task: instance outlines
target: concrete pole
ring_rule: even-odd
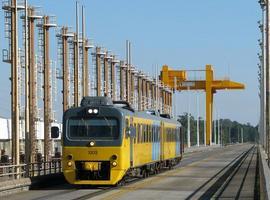
[[[108,78],[109,65],[108,52],[106,52],[106,53],[103,59],[104,59],[103,65],[104,69],[103,67],[104,71],[103,69],[104,75],[104,81],[103,79],[104,83],[103,85],[104,87],[104,96],[108,96],[109,94],[109,76]]]
[[[14,165],[18,165],[20,164],[19,159],[19,144],[20,140],[19,135],[19,104],[18,83],[18,77],[19,79],[18,72],[18,35],[17,16],[18,12],[17,5],[17,0],[12,0],[11,3],[11,81],[12,79],[11,86],[11,102],[12,110],[11,114],[12,124],[12,161]],[[18,178],[17,175],[16,178]]]
[[[261,144],[265,149],[266,145],[266,107],[265,109],[266,103],[266,90],[265,92],[266,84],[266,79],[265,75],[266,67],[266,23],[266,8],[265,1],[263,0],[264,1],[259,1],[262,11],[262,17],[261,22],[259,26],[261,33],[262,36],[261,37],[262,39],[260,44],[261,48],[261,54],[262,52],[260,59],[261,63],[260,65],[261,69],[261,73],[260,92],[260,105],[261,103],[260,110],[261,108],[260,117],[260,142]]]
[[[120,61],[120,100],[125,100],[125,90],[124,77],[125,75],[124,74],[125,70],[124,61]]]
[[[79,33],[79,15],[78,6],[78,2],[76,2],[76,34],[74,36],[74,106],[77,107],[79,106],[79,63],[80,57],[79,48],[80,44],[79,42],[80,38]]]
[[[199,94],[197,93],[196,97],[197,111],[197,146],[200,146],[200,136],[199,132],[200,124],[199,126],[200,122],[200,119],[199,114],[200,116],[199,109],[200,109],[199,106]]]
[[[36,145],[36,130],[37,110],[37,68],[36,64],[35,47],[35,20],[41,18],[41,16],[36,16],[33,8],[29,8],[28,17],[28,29],[29,35],[28,44],[29,48],[28,49],[29,53],[28,53],[29,75],[29,120],[30,128],[29,126],[30,142],[30,149],[31,153],[30,158],[30,162],[35,162],[35,155],[37,146]]]
[[[111,62],[111,92],[112,100],[116,100],[116,88],[115,73],[115,66],[117,62],[118,64],[118,62],[115,57],[114,55]]]
[[[146,108],[146,84],[145,77],[142,77],[141,81],[142,85],[141,90],[142,88],[142,110],[144,111]]]
[[[206,120],[204,118],[204,146],[207,146],[206,137]]]
[[[69,72],[69,59],[68,54],[69,56],[68,47],[68,38],[72,36],[69,34],[68,33],[68,29],[67,27],[63,27],[62,30],[62,60],[63,78],[63,112],[64,112],[70,107],[69,98],[69,92],[70,94],[69,87],[70,83]]]
[[[74,80],[73,85],[74,83],[74,106],[77,107],[79,106],[79,54],[78,50],[79,46],[79,41],[78,43],[79,38],[76,32],[74,35],[74,39],[73,43],[74,47],[74,55],[73,59],[74,67]]]
[[[147,110],[150,109],[150,101],[149,103],[150,95],[150,83],[148,79],[147,78],[146,76],[145,82],[145,86],[146,90],[145,91],[146,101],[146,105],[145,109]]]
[[[84,85],[84,96],[89,96],[90,92],[89,87],[90,89],[89,84],[90,84],[89,75],[89,49],[93,48],[93,47],[90,43],[88,39],[86,39],[84,49],[84,61],[83,59],[84,65],[84,75],[85,73],[84,78],[85,78],[84,81],[85,82]]]
[[[190,140],[190,89],[189,86],[187,92],[188,90],[188,120],[187,118],[188,122],[188,125],[187,130],[188,128],[187,133],[187,144],[189,149],[191,145]]]
[[[96,87],[97,93],[96,91],[97,96],[101,96],[101,49],[100,47],[96,47]]]
[[[135,76],[134,72],[131,72],[130,75],[130,94],[131,96],[130,101],[131,105],[133,105],[134,107],[135,103],[135,96],[134,92],[135,84]]]
[[[138,110],[141,111],[142,111],[142,78],[140,73],[138,76]]]
[[[214,144],[216,144],[217,132],[216,127],[217,129],[217,125],[216,114],[213,121],[214,127],[214,139],[213,137],[214,141]]]
[[[44,16],[43,33],[43,40],[44,44],[43,49],[44,56],[43,54],[44,80],[44,161],[48,161],[50,160],[51,150],[51,144],[50,133],[52,118],[52,107],[51,102],[52,104],[51,93],[51,79],[50,72],[51,68],[50,63],[50,44],[49,29],[56,26],[55,24],[51,24],[49,17],[50,16]]]
[[[83,96],[89,96],[89,78],[88,61],[88,49],[90,49],[86,46],[88,46],[88,41],[86,40],[85,25],[85,9],[83,5],[82,7],[82,47],[83,51],[82,55],[83,63]]]
[[[269,48],[270,48],[269,41],[270,41],[269,36],[269,28],[270,10],[270,5],[269,1],[267,1],[266,10],[266,151],[268,158],[269,158],[270,158],[270,147],[269,143],[270,127],[270,122],[269,113],[270,115],[269,108],[269,96],[270,90],[269,83],[270,85],[269,74],[270,63],[269,56],[270,51]],[[268,165],[270,165],[270,159],[269,159],[268,160]]]
[[[25,0],[24,3],[24,15],[25,13],[24,20],[24,25],[25,25],[24,29],[25,35],[24,34],[25,56],[25,163],[28,164],[30,163],[31,159],[30,160],[31,151],[30,149],[31,145],[30,141],[29,124],[29,73],[28,54],[29,54],[28,49],[28,7],[27,0]],[[26,171],[26,177],[30,176],[29,175],[29,169],[27,166]]]
[[[217,114],[217,124],[218,122],[217,127],[218,127],[217,130],[218,130],[217,137],[217,144],[220,145],[220,123],[219,114]]]
[[[130,60],[129,62],[130,55],[129,57],[130,51],[129,53],[130,47],[130,43],[127,39],[126,41],[126,72],[125,70],[126,74],[125,73],[126,80],[125,78],[126,82],[125,84],[126,86],[126,101],[129,102],[130,102]]]

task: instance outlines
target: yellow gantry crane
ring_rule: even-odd
[[[160,80],[166,85],[172,89],[179,91],[186,90],[204,90],[206,93],[206,144],[211,146],[212,128],[213,103],[213,94],[218,90],[223,90],[228,89],[232,90],[237,89],[245,89],[245,85],[240,83],[235,82],[228,80],[214,80],[213,69],[211,65],[206,65],[205,70],[197,70],[200,71],[205,71],[205,80],[187,80],[187,71],[183,70],[174,70],[170,68],[166,65],[164,65],[161,72],[160,76]]]

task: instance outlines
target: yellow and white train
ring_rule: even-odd
[[[128,176],[141,176],[145,177],[152,173],[158,173],[161,168],[170,168],[179,163],[182,157],[183,149],[183,136],[181,132],[181,124],[175,120],[169,119],[169,116],[161,116],[155,112],[139,112],[135,111],[125,102],[120,101],[114,102],[110,99],[106,97],[84,97],[80,107],[70,109],[65,112],[63,118],[63,134],[62,139],[63,151],[62,164],[64,176],[69,183],[83,185],[114,185],[119,183]],[[52,138],[57,137],[59,131],[57,127],[52,127]]]

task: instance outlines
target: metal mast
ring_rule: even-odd
[[[49,157],[51,153],[51,148],[50,131],[52,119],[52,114],[51,95],[51,88],[50,67],[50,52],[49,54],[50,44],[49,29],[52,27],[56,27],[56,24],[52,23],[50,23],[50,19],[49,16],[44,16],[43,33],[43,51],[44,55],[43,57],[44,83],[44,160],[47,161],[50,159]]]
[[[18,85],[19,81],[18,60],[18,21],[17,19],[19,10],[22,10],[26,7],[17,4],[17,0],[10,0],[12,1],[7,1],[3,3],[2,9],[5,10],[5,28],[6,38],[8,38],[9,46],[9,50],[3,50],[3,61],[11,64],[11,112],[12,134],[12,163],[15,165],[19,165],[19,139],[20,141],[19,134],[19,97],[18,90],[19,86]],[[19,168],[16,169],[19,170]]]
[[[116,100],[116,88],[115,73],[115,65],[120,62],[117,60],[116,61],[116,57],[114,56],[113,56],[111,62],[111,96],[113,100]]]
[[[79,106],[79,53],[79,45],[80,47],[79,38],[80,40],[79,31],[79,19],[78,14],[79,16],[78,6],[78,2],[76,2],[76,33],[74,37],[74,106],[77,107]]]
[[[86,47],[88,42],[86,39],[85,28],[85,9],[83,5],[82,7],[82,45],[83,51],[82,55],[83,63],[83,96],[89,96],[89,77],[88,72],[89,74],[88,65],[88,47]]]
[[[96,69],[96,87],[97,93],[96,91],[97,96],[101,96],[101,49],[100,47],[96,47],[96,67],[95,65]]]
[[[30,162],[35,162],[36,140],[36,128],[35,126],[37,118],[37,71],[35,51],[35,20],[40,18],[41,20],[42,16],[35,15],[35,11],[34,8],[29,8],[28,11],[28,53],[29,75],[29,124],[30,144],[29,148],[31,153],[30,158]]]
[[[62,27],[62,35],[61,33],[62,39],[62,60],[63,78],[63,112],[65,112],[69,107],[70,106],[69,97],[70,90],[69,89],[70,82],[69,67],[69,59],[68,54],[69,56],[68,47],[68,38],[72,37],[75,35],[73,34],[68,33],[68,28],[66,27]]]
[[[126,86],[126,101],[129,102],[130,102],[130,59],[129,61],[130,57],[130,43],[127,39],[126,44],[126,76],[125,74],[126,80],[125,78],[126,82],[125,84]]]

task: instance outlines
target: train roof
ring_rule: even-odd
[[[112,99],[108,97],[84,97],[81,102],[81,106],[77,108],[73,108],[72,110],[81,109],[81,108],[91,106],[112,107],[116,109],[124,115],[126,116],[130,116],[142,118],[159,121],[164,121],[162,122],[177,124],[181,126],[180,122],[174,119],[167,118],[160,116],[158,112],[152,111],[137,111],[132,108],[127,101],[112,101]]]
[[[122,108],[115,106],[114,107],[116,108],[125,115],[129,115],[135,117],[143,118],[152,120],[161,121],[169,123],[172,123],[181,125],[180,122],[174,119],[165,118],[163,117],[151,114],[151,112],[147,111],[134,111],[134,112],[124,109],[126,108]]]

